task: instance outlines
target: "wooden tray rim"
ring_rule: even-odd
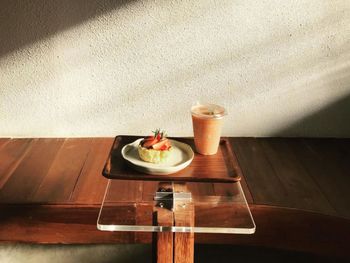
[[[223,178],[205,178],[202,180],[198,180],[195,176],[192,180],[188,178],[182,178],[178,180],[171,179],[166,177],[162,175],[156,176],[138,172],[139,173],[147,177],[144,179],[136,178],[132,178],[129,176],[119,176],[116,179],[114,176],[110,176],[110,174],[106,172],[107,168],[108,162],[114,150],[119,147],[119,143],[121,142],[123,138],[131,138],[135,137],[135,139],[143,137],[139,135],[117,135],[114,140],[112,145],[106,162],[103,169],[102,174],[105,178],[112,180],[128,180],[151,181],[175,181],[192,182],[215,183],[232,183],[240,181],[242,177],[242,172],[238,162],[238,160],[233,150],[230,142],[228,137],[220,137],[220,144],[224,143],[230,155],[232,155],[228,157],[236,161],[232,163],[233,167],[232,168],[236,173],[236,177],[234,178],[223,179]],[[184,142],[180,140],[193,140],[193,137],[169,137],[169,139],[178,140],[181,142]],[[195,154],[194,159],[195,159],[197,154],[194,148],[193,150]],[[160,177],[158,178],[152,178],[154,177]],[[119,142],[116,141],[119,140]]]

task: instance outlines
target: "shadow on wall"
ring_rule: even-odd
[[[301,103],[296,103],[310,93],[320,91],[325,98],[325,89],[333,87],[337,93],[329,91],[329,99],[325,100],[323,105],[339,97],[339,90],[344,90],[350,82],[349,76],[347,42],[342,40],[341,33],[333,32],[335,28],[340,27],[348,20],[347,9],[340,13],[336,7],[332,12],[310,17],[305,12],[307,23],[296,22],[302,17],[287,16],[283,19],[265,18],[265,14],[255,20],[250,17],[249,7],[238,5],[225,1],[227,5],[209,3],[198,9],[192,4],[182,6],[183,10],[167,8],[162,17],[158,17],[145,28],[138,26],[144,21],[149,21],[159,10],[146,9],[137,14],[137,9],[129,8],[136,0],[35,0],[31,1],[5,0],[0,2],[0,57],[17,52],[24,52],[4,60],[5,68],[9,73],[0,90],[4,95],[3,111],[9,115],[3,122],[8,129],[1,136],[73,136],[111,136],[118,131],[143,133],[152,129],[151,125],[159,120],[158,113],[162,112],[164,116],[174,116],[174,120],[162,119],[168,129],[180,134],[187,129],[187,136],[192,133],[188,125],[182,125],[187,119],[179,117],[183,112],[169,99],[173,94],[186,103],[190,103],[191,97],[199,91],[201,97],[228,104],[233,114],[243,116],[246,110],[249,114],[237,121],[246,122],[236,135],[281,136],[319,135],[324,136],[335,136],[350,135],[350,124],[346,124],[349,116],[348,98],[294,123],[288,121],[308,113],[312,105],[320,102],[310,96]],[[95,19],[105,21],[103,29],[112,29],[97,35],[92,45],[79,45],[79,41],[85,44],[91,39],[89,33],[94,29],[86,23],[84,30],[77,29],[73,34],[57,34]],[[142,30],[129,29],[122,14],[112,11],[127,9],[126,15],[145,16],[148,20],[130,18],[129,22]],[[154,107],[152,100],[143,100],[150,94],[165,99],[161,101],[162,108]],[[111,125],[110,121],[124,112],[125,106],[136,105],[117,123]],[[303,81],[313,75],[320,77],[305,90]],[[230,7],[247,12],[237,16],[223,10]],[[140,130],[140,120],[147,118],[149,125]],[[275,114],[278,107],[284,108],[279,112],[288,113],[289,118]],[[235,32],[240,24],[250,26],[244,31]],[[234,123],[226,131],[231,136],[235,128]],[[45,42],[30,49],[26,47],[40,41]],[[59,35],[56,42],[42,41]],[[114,20],[119,16],[122,24],[120,29]],[[268,115],[267,122],[260,117],[261,113]],[[40,52],[41,46],[48,47],[48,52]],[[190,7],[196,12],[182,13]],[[141,110],[144,116],[135,118]],[[202,45],[195,53],[193,47]],[[258,24],[271,19],[272,23]],[[341,40],[331,42],[338,35]],[[338,64],[344,64],[339,73]],[[279,14],[277,9],[269,15]],[[214,84],[220,92],[214,92]],[[271,108],[271,100],[276,106]],[[309,52],[310,56],[301,55]],[[29,108],[25,113],[22,109]],[[229,39],[230,32],[234,32]]]
[[[105,13],[134,1],[135,0],[90,0],[92,1],[78,0],[73,1],[67,0],[34,0],[32,1],[10,0],[0,2],[0,34],[1,43],[0,48],[0,57],[45,38],[76,25]],[[6,23],[1,22],[1,20],[6,20]]]
[[[325,137],[350,137],[350,94],[338,100],[318,111],[305,117],[278,131],[273,134],[272,137],[278,136],[299,137],[305,137],[306,134],[321,134]]]

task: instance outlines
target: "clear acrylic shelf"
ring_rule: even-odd
[[[109,231],[114,231],[177,232],[214,233],[239,234],[253,234],[256,227],[241,186],[240,182],[230,183],[172,182],[150,181],[109,180],[98,218],[97,224],[98,230]],[[182,220],[182,224],[176,224],[180,214],[182,218],[194,218],[186,223]],[[166,215],[169,220],[159,220],[160,215]]]

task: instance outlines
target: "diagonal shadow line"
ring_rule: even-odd
[[[44,31],[44,32],[54,33],[60,30],[63,30],[71,25],[72,26],[76,23],[82,22],[83,19],[79,20],[78,18],[80,18],[85,17],[85,19],[88,19],[98,15],[103,12],[107,12],[112,9],[104,8],[109,5],[110,7],[111,1],[104,1],[101,3],[108,3],[106,4],[101,4],[96,1],[93,1],[93,4],[90,3],[87,8],[83,8],[83,12],[78,8],[84,6],[85,2],[81,1],[73,2],[73,7],[70,2],[66,0],[61,1],[67,5],[73,10],[69,10],[68,23],[62,24],[57,22],[62,22],[62,17],[53,16],[55,22],[56,28],[54,27],[55,30],[49,31],[49,29],[53,26],[49,24],[48,30]],[[44,3],[36,0],[31,3],[41,3],[38,8],[45,9],[48,3]],[[114,1],[112,4],[119,4],[114,7],[116,8],[120,7],[123,3],[127,3],[131,1]],[[172,76],[170,79],[166,79],[165,82],[172,82],[176,78]],[[42,16],[41,18],[39,12],[34,12],[34,14],[37,14],[39,21],[42,21]],[[23,38],[28,38],[33,37],[30,35],[24,34]],[[57,5],[57,1],[50,0],[46,2],[51,2]],[[1,11],[0,10],[0,16],[7,12]],[[21,11],[25,5],[20,2],[20,6],[22,5]],[[5,47],[0,47],[0,54]],[[61,8],[59,12],[60,14],[65,10]],[[48,37],[46,36],[48,35],[42,34],[42,38]],[[79,17],[74,17],[74,14],[79,14]],[[222,63],[222,57],[217,61]],[[32,13],[28,13],[27,16],[32,16]],[[13,1],[18,4],[20,1]],[[17,12],[14,17],[18,16]],[[21,28],[20,29],[22,31],[26,31]],[[18,43],[19,47],[22,43]],[[51,12],[54,12],[51,7]],[[45,16],[44,19],[48,19]],[[37,30],[41,33],[42,33],[40,30]],[[209,69],[213,69],[210,66]],[[5,9],[5,11],[7,10],[9,9]],[[228,61],[230,61],[231,57]],[[29,26],[32,27],[32,25]],[[66,25],[66,27],[63,26]]]
[[[311,118],[305,117],[305,121],[301,120],[298,122],[292,123],[285,129],[277,130],[270,135],[273,136],[284,136],[288,137],[293,136],[303,136],[307,135],[320,136],[349,136],[346,134],[350,134],[350,126],[347,121],[350,117],[350,94],[342,103],[342,99],[340,99],[335,104],[339,102],[339,106],[331,104],[332,110],[327,110],[314,113],[318,115]],[[344,83],[346,86],[350,79],[348,74],[349,66],[348,68],[332,72],[324,75],[315,81],[314,85],[326,85],[330,88],[340,82]],[[159,114],[154,116],[150,115],[147,116],[147,120],[142,126],[146,130],[153,129],[152,125],[155,123],[164,121],[164,116],[171,116],[179,114],[184,114],[183,110],[176,107],[168,107]],[[98,123],[102,112],[108,110],[108,107],[113,107],[113,102],[118,98],[111,96],[109,100],[103,104],[85,105],[85,111],[89,113],[90,118],[96,123]],[[129,122],[124,124],[128,127],[125,132],[129,129],[133,130],[137,133],[139,130],[140,124],[140,120],[131,116],[130,114]],[[145,96],[139,94],[138,96],[132,96],[134,104],[144,104],[146,109],[150,110],[152,102],[144,101]],[[65,119],[71,119],[72,121],[79,122],[80,120],[79,116],[81,112],[70,112]],[[302,89],[293,94],[295,98],[299,98],[305,95],[305,90]],[[160,96],[166,96],[166,91],[160,90],[162,84],[156,88],[160,92]],[[227,129],[233,129],[233,124],[227,123],[225,124]],[[123,112],[121,105],[114,105],[115,108],[120,108],[120,112]],[[222,93],[218,93],[217,96],[219,96],[213,100],[218,100]],[[111,136],[107,132],[104,136]],[[116,130],[115,133],[120,133],[121,131]],[[146,94],[147,88],[143,90]],[[314,116],[312,112],[309,116]],[[325,105],[325,109],[329,108]],[[289,96],[286,93],[286,98]],[[116,115],[116,120],[119,118]],[[190,116],[188,113],[188,119]]]
[[[87,20],[92,19],[102,14],[121,7],[135,1],[136,0],[91,0],[87,1],[83,0],[77,0],[73,1],[67,0],[33,0],[31,1],[11,0],[0,1],[0,38],[1,42],[0,49],[0,57],[33,43],[48,37],[66,29],[82,23]]]
[[[328,105],[316,112],[310,114],[283,128],[275,132],[270,136],[275,137],[304,137],[307,135],[313,137],[320,137],[318,136],[327,137],[350,138],[350,94],[347,95]]]
[[[130,85],[133,87],[125,94],[118,94],[119,99],[123,101],[128,101],[128,98],[133,98],[133,103],[142,103],[144,97],[147,96],[147,90],[156,89],[162,94],[164,91],[164,96],[166,96],[166,91],[163,87],[169,87],[175,84],[179,92],[186,93],[186,87],[185,83],[191,81],[198,76],[199,73],[210,74],[211,71],[216,70],[224,65],[226,66],[232,62],[232,57],[228,55],[226,50],[210,61],[206,60],[205,63],[196,65],[195,69],[191,68],[183,68],[180,70],[173,72],[173,74],[160,78],[162,79],[142,83],[143,90],[136,87],[140,85]],[[346,78],[348,75],[348,67],[334,70],[323,75],[322,79],[317,80],[317,82],[328,82],[332,83],[335,81],[339,82],[343,78],[346,82]],[[100,103],[95,105],[87,105],[87,109],[91,114],[93,116],[101,113]],[[299,68],[303,70],[309,66],[308,61],[302,62],[294,61],[298,63],[292,63],[289,68]],[[113,105],[113,103],[117,98],[113,96],[109,96],[104,100],[106,105]],[[274,79],[284,78],[287,72],[277,72],[280,74],[271,76],[270,82]],[[236,57],[233,62],[237,63],[241,61],[246,53],[243,53],[242,57]],[[335,60],[339,57],[344,57],[344,53],[334,57]],[[79,114],[70,112],[69,116]],[[284,94],[284,90],[277,93],[280,94]],[[266,42],[267,46],[273,42]],[[281,39],[279,45],[284,43]],[[141,91],[146,94],[140,94],[139,91]],[[222,94],[218,92],[218,96],[222,96]],[[315,30],[314,35],[319,33]],[[254,94],[254,96],[258,96],[260,94]],[[250,96],[253,94],[245,94]],[[78,115],[76,119],[80,119]],[[251,52],[251,50],[245,52]],[[123,99],[119,98],[123,96]],[[275,45],[276,41],[274,41]],[[174,110],[172,109],[168,111]]]
[[[74,11],[70,11],[71,14],[78,14],[82,16],[86,16],[87,20],[88,18],[87,13],[91,13],[91,17],[96,16],[102,13],[102,11],[107,12],[108,10],[107,6],[109,6],[112,10],[113,6],[109,4],[112,2],[116,5],[114,7],[120,6],[129,2],[133,1],[134,0],[122,1],[107,1],[105,0],[100,3],[96,0],[92,1],[89,1],[89,6],[87,7],[82,11],[77,8],[83,2],[85,2],[83,0],[73,1],[73,5],[71,7],[71,2],[68,1],[68,0],[64,0],[60,2],[63,2],[62,6],[64,5],[68,7]],[[231,53],[228,57],[226,53],[225,52],[223,57],[218,55],[216,60],[221,59],[220,63],[216,63],[216,61],[212,62],[216,65],[213,66],[220,64],[221,65],[227,62],[232,62],[234,59],[237,63],[238,61],[236,60],[241,60],[245,58],[244,56],[247,52],[248,54],[247,47],[243,48],[245,49],[240,50],[236,50],[235,54],[236,53],[240,55],[233,56]],[[20,42],[17,43],[15,38],[17,37],[17,34],[13,34],[12,37],[14,36],[14,38],[8,38],[6,42],[1,45],[0,46],[0,57],[2,53],[2,52],[8,50],[14,50],[16,46],[21,46]],[[37,3],[41,3],[41,1],[39,0],[35,0],[31,2],[35,6],[35,11],[37,14],[39,9],[45,11],[45,18],[50,15],[46,9],[42,7],[49,5],[47,4],[37,5]],[[9,16],[9,10],[13,9],[14,4],[11,5],[11,8],[5,8],[1,9],[1,2],[0,4],[0,20],[2,17],[6,17],[6,12]],[[276,40],[270,39],[265,43],[265,42],[259,44],[260,49],[258,50],[264,50],[260,47],[267,46],[268,46],[273,43],[276,44]],[[26,33],[22,35],[21,34],[20,39],[27,39],[31,38],[33,34],[25,32],[23,33]],[[326,21],[329,25],[329,23],[328,19],[333,16],[328,17],[328,16],[318,21],[317,25],[322,24]],[[3,36],[2,32],[8,33],[12,30],[7,29],[4,31],[4,27],[1,27],[1,19],[0,22],[0,36]],[[249,50],[255,50],[257,45],[252,45],[254,46],[249,46]],[[344,16],[339,16],[336,21],[343,19],[344,19]],[[58,1],[56,0],[49,0],[48,3],[53,2],[51,3],[55,3]],[[76,17],[74,16],[69,15],[68,17],[69,19],[73,18],[76,19]],[[16,3],[19,1],[17,0],[15,1],[10,1],[10,3]],[[47,27],[51,27],[51,23],[48,23]],[[58,12],[63,12],[61,11],[65,8],[61,8]],[[13,44],[10,48],[9,43],[13,43]],[[40,22],[40,26],[43,26],[43,23]],[[96,8],[96,10],[93,10],[92,7]],[[40,15],[38,19],[39,20],[41,20]],[[315,29],[315,25],[311,28]],[[58,19],[62,19],[63,17],[62,16]],[[42,35],[45,35],[45,30]],[[283,42],[285,40],[281,41],[281,39],[278,41]],[[16,33],[19,31],[13,31]],[[312,33],[316,34],[316,31]],[[25,30],[20,29],[20,30],[25,31]],[[38,23],[36,22],[34,21],[34,23]],[[140,40],[140,42],[144,42],[142,41]],[[9,48],[7,49],[6,49],[8,46]],[[17,17],[18,15],[14,16]],[[125,48],[127,49],[126,45]],[[308,36],[310,36],[309,33]],[[22,44],[25,45],[25,43]],[[22,7],[21,10],[23,9]],[[54,32],[53,30],[52,33]],[[305,37],[304,35],[303,38]]]
[[[200,74],[209,74],[214,71],[221,70],[223,67],[228,68],[233,65],[246,62],[246,56],[250,56],[254,51],[254,55],[263,54],[267,48],[273,45],[278,46],[286,44],[287,39],[278,38],[279,40],[270,39],[265,42],[250,46],[240,50],[224,50],[224,52],[218,52],[213,58],[209,59],[205,58],[202,63],[199,63],[190,67],[185,66],[179,67],[174,67],[174,71],[167,75],[161,76],[156,80],[148,82],[143,82],[142,84],[145,89],[153,89],[159,85],[164,86],[176,83],[180,86],[182,84],[194,79]],[[285,66],[286,61],[284,60],[277,61],[278,65],[284,66],[285,70],[283,72],[277,71],[276,72],[272,71],[268,74],[269,78],[269,81],[275,81],[286,76],[290,71],[288,70],[297,69],[299,71],[309,68],[315,69],[318,65],[311,64],[315,61],[305,60],[300,62],[298,57],[291,57],[289,62],[290,66]],[[316,36],[322,28],[321,24],[317,30],[311,31],[306,35],[299,36],[298,41],[301,41],[311,36]],[[269,70],[271,65],[267,64],[266,69],[258,68],[253,68],[250,73],[254,75],[262,71]],[[136,94],[139,89],[135,88],[139,85],[132,85],[134,89],[131,89],[135,94],[132,94],[134,98],[142,98],[142,94]],[[334,55],[330,58],[335,62],[339,62],[338,60],[348,54],[340,54]],[[330,23],[327,21],[330,17],[326,17],[316,24]],[[254,85],[257,84],[250,81],[248,85]],[[124,99],[126,100],[130,93],[126,94]],[[341,50],[347,47],[347,43],[346,46],[337,49]],[[339,16],[339,20],[345,18]],[[261,49],[256,50],[257,45]],[[237,53],[234,57],[232,53]],[[313,24],[313,29],[316,29]]]

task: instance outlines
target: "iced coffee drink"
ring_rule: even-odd
[[[224,108],[220,106],[212,104],[200,104],[192,107],[191,109],[193,126],[195,146],[198,153],[205,155],[212,155],[217,153],[218,148],[220,140],[221,132],[223,124],[223,117],[227,114]]]

